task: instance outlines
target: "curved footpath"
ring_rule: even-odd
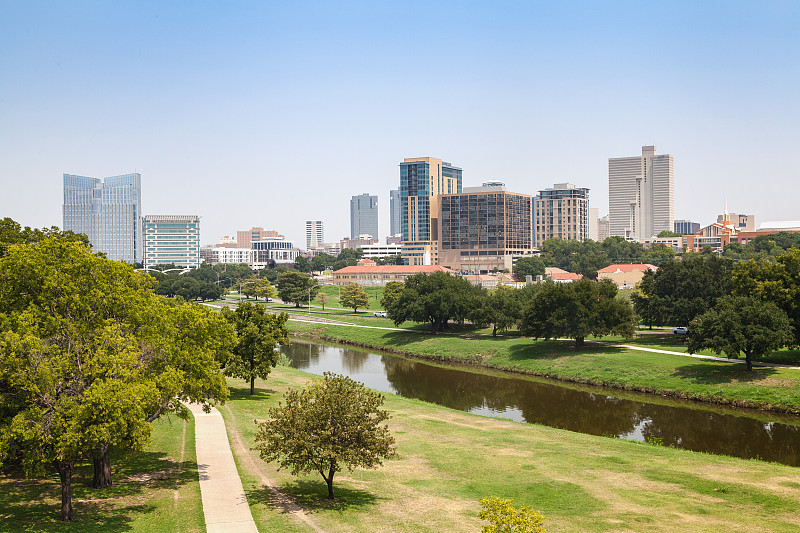
[[[258,533],[232,454],[223,418],[217,409],[213,408],[206,414],[198,404],[187,404],[195,417],[196,451],[203,510],[207,533]]]

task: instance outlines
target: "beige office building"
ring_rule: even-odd
[[[672,155],[656,155],[655,146],[642,146],[642,156],[615,158],[609,158],[609,214],[610,232],[612,236],[621,236],[627,239],[637,240],[658,235],[661,231],[673,231],[674,211],[674,163]]]
[[[534,222],[535,246],[540,247],[546,239],[557,238],[568,240],[577,240],[582,242],[589,238],[589,188],[579,188],[570,183],[559,183],[550,188],[540,191],[538,196],[534,200]]]
[[[462,170],[440,159],[429,157],[407,158],[400,164],[400,185],[402,252],[403,259],[407,265],[438,265],[439,213],[439,196],[443,194],[461,193],[462,189]]]

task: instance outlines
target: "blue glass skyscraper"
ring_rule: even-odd
[[[64,180],[63,229],[87,235],[94,251],[104,253],[108,259],[140,264],[143,260],[142,224],[141,219],[141,174],[134,173],[102,179],[67,174],[63,175]]]

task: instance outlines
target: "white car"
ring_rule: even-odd
[[[387,312],[383,311],[377,311],[379,312],[374,312],[374,317],[383,318],[387,318],[388,316]]]
[[[688,328],[686,327],[678,327],[673,329],[673,334],[678,335],[687,335],[688,333]]]

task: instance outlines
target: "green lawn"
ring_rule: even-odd
[[[50,472],[47,478],[26,480],[19,470],[0,475],[0,532],[35,532],[72,531],[105,533],[112,531],[151,532],[206,532],[203,514],[196,461],[194,424],[193,420],[185,422],[173,416],[169,419],[159,419],[154,424],[151,444],[145,452],[122,455],[111,452],[114,486],[103,490],[91,489],[92,467],[90,463],[78,465],[72,483],[72,495],[75,520],[71,524],[58,521],[61,503],[58,473]]]
[[[375,531],[478,532],[485,523],[477,518],[480,498],[491,496],[515,499],[515,505],[527,504],[547,517],[545,524],[549,532],[617,531],[778,532],[799,530],[800,518],[796,512],[800,494],[797,468],[692,452],[477,416],[389,394],[385,406],[392,415],[390,426],[400,455],[377,469],[338,473],[334,483],[338,499],[330,503],[320,474],[294,477],[261,460],[251,449],[255,430],[254,419],[266,419],[268,407],[275,405],[289,387],[303,386],[311,376],[287,367],[277,367],[267,381],[256,381],[256,396],[250,397],[244,382],[231,380],[232,399],[222,410],[232,442],[244,442],[234,449],[253,513],[261,531],[311,531],[311,527],[289,516],[278,513],[265,481],[300,504],[315,525],[325,531],[371,532]],[[291,525],[275,523],[276,517],[292,521]]]
[[[305,337],[334,340],[437,360],[471,363],[501,369],[528,373],[581,383],[588,383],[733,405],[747,406],[800,413],[800,370],[756,366],[754,372],[746,372],[744,364],[710,361],[682,356],[641,351],[590,343],[577,350],[570,341],[536,341],[515,336],[494,337],[472,333],[430,335],[423,331],[397,331],[289,322],[292,334]],[[654,339],[644,336],[634,341],[622,341],[668,349],[678,348],[673,338]],[[783,352],[774,359],[800,364],[798,352]],[[371,325],[394,326],[388,319],[364,319]]]

